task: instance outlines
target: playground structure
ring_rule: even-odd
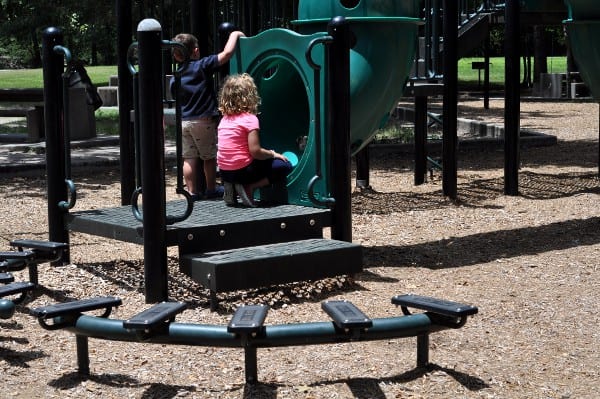
[[[157,59],[165,44],[160,38],[160,25],[154,21],[144,21],[138,32],[140,95],[139,121],[142,132],[140,146],[147,163],[142,164],[141,181],[145,194],[156,201],[146,199],[141,220],[132,215],[132,208],[127,206],[116,209],[68,212],[75,204],[74,183],[63,174],[56,187],[67,187],[66,192],[49,195],[49,206],[60,210],[54,221],[67,222],[68,229],[144,244],[148,303],[167,300],[166,274],[163,262],[166,245],[178,245],[182,270],[211,289],[211,307],[217,307],[216,293],[222,290],[238,289],[300,279],[320,278],[324,276],[358,272],[362,270],[360,247],[351,245],[351,226],[347,223],[349,179],[348,166],[351,149],[360,150],[369,140],[368,134],[352,139],[352,119],[343,117],[354,99],[350,83],[352,59],[347,35],[353,20],[349,17],[314,22],[327,25],[328,33],[311,32],[306,35],[274,30],[243,41],[231,68],[236,72],[248,71],[264,83],[258,86],[272,97],[282,88],[272,83],[283,77],[297,87],[309,82],[307,90],[292,98],[292,104],[302,111],[292,119],[309,126],[306,149],[299,153],[298,176],[287,189],[290,204],[257,210],[224,208],[219,203],[195,204],[192,213],[183,220],[168,224],[170,214],[184,214],[189,202],[164,203],[164,181],[155,177],[164,173],[164,164],[160,157],[161,143],[160,124],[161,105],[160,70],[151,60]],[[463,326],[467,316],[477,313],[477,308],[429,298],[400,296],[393,299],[408,314],[408,307],[423,308],[430,313],[395,318],[371,320],[351,304],[323,304],[334,322],[275,326],[263,326],[267,308],[241,307],[233,317],[229,327],[175,324],[175,316],[183,310],[182,304],[163,302],[128,320],[109,320],[110,309],[120,303],[117,298],[83,300],[32,310],[43,326],[50,329],[66,328],[76,334],[79,370],[85,373],[88,363],[87,338],[174,344],[244,347],[246,357],[246,381],[252,382],[257,380],[256,349],[262,347],[419,336],[417,366],[427,365],[427,334],[447,328]],[[50,30],[46,38],[47,55],[61,62],[60,43],[58,32]],[[296,49],[277,48],[271,55],[263,41],[291,41],[311,55],[301,59],[306,53]],[[387,102],[366,119],[375,126],[385,118]],[[295,145],[297,133],[277,138],[266,136],[276,145]],[[325,134],[330,131],[347,134],[347,141],[338,142]],[[332,226],[334,240],[323,240],[321,229]],[[105,314],[100,317],[84,316],[82,312],[105,308]],[[44,71],[51,83],[61,68],[50,67]],[[266,130],[278,128],[276,119],[264,121]],[[248,274],[242,274],[249,265],[248,260],[267,266],[264,270],[253,264]],[[320,86],[329,95],[342,94],[333,101],[315,87]],[[370,17],[357,17],[357,25],[368,24]],[[308,264],[315,264],[315,269],[294,274]],[[340,65],[324,64],[327,58],[341,60]],[[324,247],[327,257],[315,250],[315,242]],[[340,187],[332,186],[339,180],[330,175],[341,171]],[[299,54],[298,59],[284,55],[284,50]],[[279,104],[273,102],[265,105],[280,112]],[[207,214],[218,215],[220,221],[208,220]],[[240,282],[230,281],[232,273],[240,276]],[[262,232],[251,237],[246,233],[250,229]],[[311,81],[310,72],[323,73]],[[68,155],[68,151],[58,147],[59,155]],[[394,17],[416,23],[412,17]],[[333,81],[326,76],[337,76],[341,83]],[[312,25],[301,19],[298,26]],[[222,220],[227,212],[233,220]],[[305,201],[304,205],[293,204],[295,200]],[[267,253],[267,258],[259,258],[258,253]],[[269,242],[275,235],[281,242]],[[60,165],[60,156],[53,160]],[[337,146],[345,150],[334,152]],[[238,248],[240,244],[254,246]],[[69,257],[59,256],[63,262]]]
[[[356,151],[368,143],[375,130],[385,121],[401,94],[408,75],[418,26],[422,23],[416,16],[417,2],[403,3],[388,1],[385,6],[366,1],[351,10],[337,4],[333,10],[301,4],[297,24],[304,33],[272,29],[250,38],[243,38],[231,63],[232,72],[248,72],[255,78],[263,99],[261,110],[261,139],[266,145],[294,152],[300,159],[283,194],[261,193],[261,202],[282,202],[286,205],[251,210],[228,209],[221,203],[209,202],[193,203],[187,198],[167,204],[164,191],[164,134],[162,130],[163,99],[161,53],[174,44],[161,40],[161,26],[156,20],[144,20],[138,25],[137,57],[139,72],[128,63],[128,73],[133,73],[136,89],[135,117],[138,179],[131,205],[115,209],[71,212],[76,200],[75,184],[69,178],[68,146],[59,144],[55,151],[48,147],[48,164],[57,165],[55,178],[49,167],[49,187],[57,187],[57,193],[49,193],[49,204],[58,203],[59,207],[49,206],[51,230],[68,242],[68,229],[143,244],[147,302],[167,300],[166,246],[177,245],[180,253],[180,269],[211,290],[211,309],[217,306],[217,292],[355,273],[362,271],[361,247],[351,243],[350,190],[350,147]],[[56,82],[66,53],[60,32],[50,28],[45,35],[45,82]],[[47,142],[60,143],[60,117],[48,116]],[[47,100],[60,104],[61,91],[56,87],[46,87]],[[394,47],[400,68],[386,59],[390,45]],[[369,100],[390,86],[396,88],[368,107]],[[322,229],[329,226],[332,239],[323,239]],[[373,37],[388,45],[370,46]],[[143,198],[143,213],[138,203],[141,194]],[[60,167],[61,159],[67,159],[65,168]],[[357,120],[363,124],[353,130]],[[210,218],[206,214],[218,216],[218,220]]]

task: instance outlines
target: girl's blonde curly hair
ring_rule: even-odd
[[[227,76],[219,92],[219,111],[224,115],[234,115],[247,112],[247,113],[258,114],[258,108],[260,104],[260,98],[257,87],[252,77],[246,73],[241,74],[236,74]]]

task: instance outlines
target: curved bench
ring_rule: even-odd
[[[78,366],[80,373],[89,374],[89,361],[88,338],[135,342],[198,346],[239,347],[245,350],[245,376],[248,383],[257,382],[257,348],[327,344],[355,341],[379,340],[417,336],[417,367],[425,367],[428,363],[428,337],[431,333],[451,328],[463,327],[468,317],[478,312],[477,307],[434,298],[414,295],[402,295],[392,298],[392,303],[401,307],[404,315],[396,317],[370,319],[352,303],[347,301],[327,301],[322,303],[322,308],[330,317],[332,321],[273,325],[263,325],[269,308],[265,305],[246,305],[238,308],[227,326],[181,323],[175,321],[176,316],[185,310],[185,304],[178,302],[161,302],[126,320],[109,319],[112,308],[121,305],[121,299],[113,297],[103,297],[63,303],[32,309],[31,315],[37,317],[41,326],[49,330],[64,329],[76,334]],[[84,315],[90,311],[100,311],[102,315]],[[410,313],[409,308],[425,310],[419,313]]]

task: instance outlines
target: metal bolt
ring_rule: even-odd
[[[282,222],[280,225],[280,227],[283,231],[284,228],[285,230],[287,226],[285,222]]]
[[[314,219],[312,219],[309,221],[309,225],[311,226],[315,226],[316,222]]]
[[[191,233],[190,232],[187,236],[188,241],[190,241],[194,239],[194,235]]]
[[[220,230],[219,233],[220,236],[223,237],[226,235],[226,231],[224,230]]]

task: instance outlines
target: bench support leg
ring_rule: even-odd
[[[210,310],[212,311],[216,311],[218,307],[218,299],[216,293],[216,291],[212,290],[210,290],[210,295],[209,293],[210,299]]]
[[[246,382],[250,384],[254,384],[258,381],[257,374],[257,348],[247,346],[244,348],[245,352],[245,368]]]
[[[28,265],[29,279],[29,281],[37,286],[38,286],[38,265],[34,263]]]
[[[429,362],[429,334],[423,334],[417,336],[417,368],[423,368],[428,366]]]
[[[76,335],[77,358],[78,366],[78,372],[83,375],[90,375],[89,360],[89,352],[88,337],[80,335]]]

